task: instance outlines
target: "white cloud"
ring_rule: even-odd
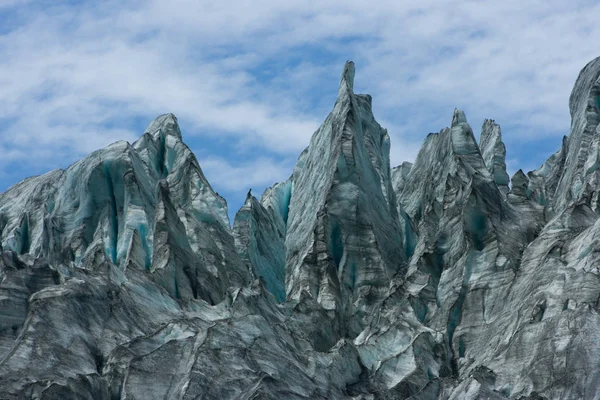
[[[600,4],[588,1],[473,1],[365,2],[342,0],[319,2],[262,0],[253,2],[139,1],[76,4],[27,2],[0,0],[0,13],[10,11],[11,26],[0,31],[0,134],[1,170],[20,157],[34,158],[51,169],[118,139],[131,140],[137,136],[135,120],[146,120],[165,112],[175,112],[181,121],[186,140],[220,141],[237,142],[237,148],[249,148],[241,158],[201,159],[203,168],[220,172],[217,185],[228,191],[247,181],[267,183],[267,179],[283,179],[275,171],[293,165],[265,161],[298,156],[332,105],[344,60],[352,58],[357,62],[356,90],[372,93],[375,114],[392,138],[392,163],[414,158],[425,135],[449,124],[454,106],[464,109],[476,132],[484,118],[493,118],[502,125],[510,159],[525,161],[519,149],[524,143],[551,137],[558,144],[569,128],[568,97],[579,69],[598,53],[595,38],[600,36]]]
[[[240,163],[234,165],[228,160],[221,157],[211,156],[203,157],[199,157],[199,162],[207,179],[212,183],[218,183],[219,187],[229,192],[235,193],[246,192],[254,187],[254,195],[260,197],[261,192],[257,192],[256,189],[261,190],[278,182],[284,181],[290,177],[295,162],[290,159],[281,162],[265,157],[259,157],[253,160]]]
[[[17,5],[19,5],[21,6],[26,4],[30,2],[30,0],[0,0],[0,9],[5,8],[13,7]]]

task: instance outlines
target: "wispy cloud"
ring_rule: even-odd
[[[246,192],[252,188],[257,188],[261,189],[286,180],[291,174],[295,160],[289,159],[282,161],[278,161],[271,158],[264,157],[260,157],[240,163],[231,164],[231,161],[221,157],[213,156],[200,157],[199,161],[203,170],[209,182],[218,183],[218,187],[232,193],[238,193]],[[260,196],[260,192],[254,191],[254,196]]]
[[[271,160],[295,159],[333,104],[343,62],[351,58],[357,63],[356,91],[372,93],[375,115],[391,134],[393,165],[415,156],[424,136],[449,124],[454,106],[464,108],[476,132],[484,118],[493,118],[502,125],[512,165],[522,162],[541,164],[544,156],[532,161],[521,148],[526,143],[545,141],[558,147],[569,126],[568,97],[577,73],[597,52],[599,3],[590,1],[474,1],[452,2],[427,0],[416,2],[381,1],[376,3],[341,0],[314,3],[296,0],[277,2],[272,0],[216,2],[176,1],[70,2],[0,0],[0,77],[0,169],[4,184],[27,171],[12,171],[15,162],[34,159],[36,170],[60,167],[86,153],[118,139],[133,140],[153,116],[166,112],[178,114],[185,137],[193,149],[210,148],[216,153],[200,159],[218,191],[231,192],[239,186],[269,185],[269,179],[282,179],[279,171],[289,165]],[[219,150],[223,143],[235,147],[238,157]]]

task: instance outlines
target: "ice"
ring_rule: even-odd
[[[571,130],[559,150],[534,172],[518,171],[509,182],[506,172],[506,152],[498,123],[486,119],[478,145],[464,112],[455,109],[448,127],[426,137],[415,162],[389,168],[390,135],[373,117],[373,98],[354,92],[354,63],[345,64],[334,107],[299,158],[289,179],[269,187],[258,201],[250,192],[230,228],[226,201],[212,189],[192,151],[184,142],[174,114],[159,115],[135,144],[120,141],[95,152],[67,168],[24,180],[0,195],[0,386],[6,398],[357,398],[461,399],[466,398],[597,398],[600,391],[598,363],[600,276],[600,162],[600,58],[589,63],[579,75],[570,98]]]

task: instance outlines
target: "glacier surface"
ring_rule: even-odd
[[[118,142],[93,153],[68,168],[24,180],[0,195],[0,399],[598,399],[600,394],[600,217],[600,64],[600,57],[583,67],[569,99],[572,123],[560,149],[535,171],[506,174],[506,150],[498,123],[485,119],[478,143],[463,111],[455,109],[449,127],[427,136],[415,161],[390,168],[390,135],[375,121],[371,95],[354,93],[354,63],[345,63],[334,108],[311,139],[287,181],[274,184],[258,199],[249,192],[231,227],[225,200],[212,189],[193,153],[183,141],[177,118],[169,113],[156,118],[136,143]]]

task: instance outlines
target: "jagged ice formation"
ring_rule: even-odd
[[[66,168],[24,180],[0,195],[0,399],[172,399],[314,399],[595,399],[600,397],[600,315],[600,199],[600,57],[582,69],[569,100],[572,126],[560,149],[537,170],[508,177],[500,125],[485,119],[478,143],[464,113],[456,108],[449,127],[427,136],[415,161],[390,169],[390,136],[374,119],[371,95],[354,94],[354,63],[345,64],[334,108],[301,154],[289,179],[267,189],[259,201],[250,191],[231,228],[225,200],[212,189],[191,150],[184,144],[176,117],[169,113],[156,118],[136,143],[117,142]]]

